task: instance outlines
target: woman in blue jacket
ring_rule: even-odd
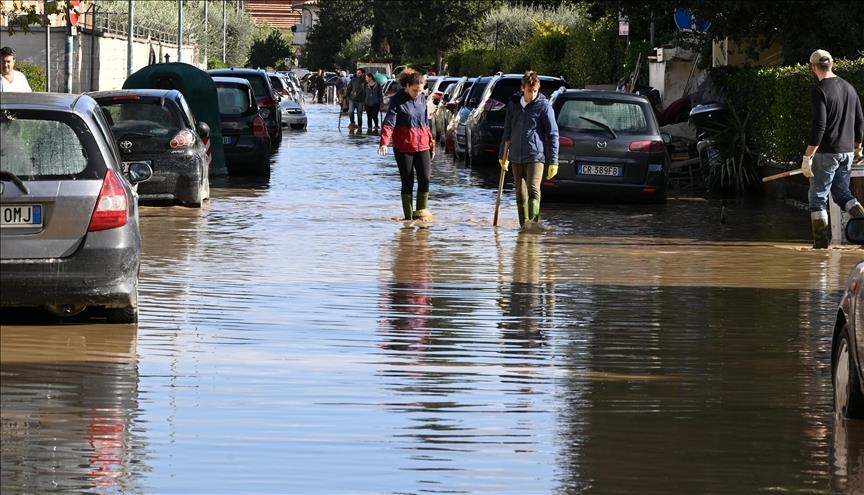
[[[379,155],[384,156],[391,141],[401,180],[401,196],[404,216],[405,220],[419,219],[426,220],[431,218],[428,208],[429,186],[431,171],[431,161],[435,155],[434,143],[428,121],[426,98],[422,92],[424,80],[422,74],[410,69],[404,69],[399,76],[399,82],[403,89],[391,98],[388,111],[382,124],[378,151]],[[412,198],[415,173],[417,177],[417,194],[416,210],[412,211]]]
[[[541,197],[540,188],[543,176],[544,164],[549,165],[545,180],[551,180],[557,173],[559,142],[559,132],[553,109],[545,95],[540,93],[540,81],[535,71],[527,71],[521,81],[522,94],[516,94],[508,101],[502,138],[502,148],[499,163],[505,173],[512,162],[516,195],[517,209],[520,225],[524,228],[526,221],[533,222],[539,221],[540,201]],[[503,150],[509,150],[506,157]]]

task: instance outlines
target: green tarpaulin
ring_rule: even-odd
[[[176,62],[148,65],[130,75],[123,84],[123,89],[140,89],[144,88],[167,89],[175,89],[181,92],[189,105],[196,118],[208,124],[210,128],[209,144],[211,149],[211,163],[210,176],[222,176],[227,175],[227,169],[225,163],[219,111],[217,89],[211,77],[208,73],[189,64]]]

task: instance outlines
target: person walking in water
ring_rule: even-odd
[[[395,157],[401,180],[401,197],[404,216],[405,220],[419,219],[424,220],[432,219],[428,209],[429,186],[431,171],[431,162],[435,154],[435,145],[428,122],[426,99],[422,92],[424,79],[422,74],[412,69],[406,69],[399,73],[399,83],[403,89],[391,98],[389,108],[382,124],[378,153],[383,157],[386,153],[388,144],[392,141]],[[417,192],[416,210],[412,210],[412,198],[415,173],[417,177]]]
[[[815,50],[809,60],[811,73],[819,80],[811,91],[811,103],[812,117],[808,144],[803,155],[801,167],[804,175],[810,179],[808,195],[814,249],[827,249],[831,240],[831,234],[827,210],[829,191],[838,206],[853,217],[864,217],[864,210],[850,190],[851,167],[854,161],[860,161],[862,156],[862,140],[864,136],[864,116],[860,100],[855,88],[849,83],[833,73],[834,60],[826,50]]]
[[[367,72],[366,77],[368,85],[364,104],[367,115],[367,130],[375,132],[379,132],[379,115],[380,109],[383,99],[383,92],[381,86],[376,80],[373,74]]]
[[[536,223],[539,219],[541,195],[540,188],[545,164],[547,165],[546,180],[551,180],[557,173],[558,168],[559,132],[553,109],[545,95],[539,92],[540,81],[535,71],[527,71],[522,78],[521,87],[522,92],[512,96],[507,103],[499,163],[505,173],[512,162],[516,194],[517,211],[520,227],[528,227],[529,222]]]

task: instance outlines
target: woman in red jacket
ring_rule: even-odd
[[[388,144],[392,141],[395,156],[401,179],[401,196],[404,216],[406,220],[431,218],[428,207],[429,184],[431,169],[431,161],[435,153],[435,145],[428,122],[426,98],[422,92],[424,80],[423,75],[411,69],[404,69],[399,76],[399,82],[403,89],[391,98],[388,111],[382,125],[378,153],[383,157],[386,153]],[[415,171],[417,176],[418,190],[416,210],[412,212],[412,198]]]

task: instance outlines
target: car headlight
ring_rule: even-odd
[[[259,113],[263,119],[269,119],[271,115],[271,110],[268,108],[260,108]]]

